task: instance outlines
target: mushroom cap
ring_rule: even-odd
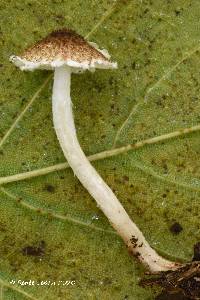
[[[27,49],[21,56],[11,56],[9,61],[11,61],[22,70],[28,70],[32,71],[36,69],[53,69],[65,65],[71,67],[72,72],[80,72],[88,69],[92,71],[98,68],[104,69],[113,68],[117,68],[117,63],[110,62],[110,56],[106,50],[100,50],[97,44],[87,41],[81,36],[72,30],[66,29],[55,31],[48,35],[48,36]]]

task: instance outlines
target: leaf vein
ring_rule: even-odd
[[[118,139],[119,139],[121,133],[125,128],[133,114],[137,111],[138,107],[144,103],[147,102],[147,98],[150,93],[161,84],[161,82],[170,76],[177,68],[177,67],[190,57],[199,50],[200,50],[200,45],[198,45],[198,46],[187,52],[183,55],[182,59],[178,61],[175,65],[168,69],[159,80],[152,85],[147,91],[144,97],[144,101],[138,103],[136,109],[135,108],[135,104],[132,108],[126,119],[123,122],[117,131],[115,136],[114,139],[113,147],[115,147],[116,144]]]
[[[17,125],[23,117],[24,115],[36,99],[47,84],[51,78],[53,76],[49,75],[45,80],[43,84],[39,87],[35,93],[25,107],[21,112],[17,118],[15,119],[13,123],[9,129],[5,134],[3,138],[1,139],[0,144],[0,148],[2,147],[5,142],[9,137],[13,131],[16,127]]]
[[[138,149],[147,145],[158,143],[170,139],[194,132],[199,131],[200,129],[200,125],[196,125],[191,127],[177,130],[176,131],[161,135],[162,136],[157,136],[132,144],[110,150],[108,150],[101,152],[88,156],[89,161],[94,161],[103,159],[111,157],[128,152],[129,151]],[[62,163],[47,167],[27,172],[17,174],[4,177],[0,177],[0,185],[1,185],[12,182],[28,179],[44,175],[67,168],[69,168],[69,166],[67,162],[63,163]]]
[[[133,164],[134,166],[142,171],[147,174],[152,176],[153,177],[162,181],[167,182],[172,184],[177,185],[184,188],[196,191],[200,191],[200,181],[198,181],[199,185],[199,187],[195,186],[195,185],[184,182],[182,182],[176,179],[174,175],[174,178],[173,176],[160,174],[154,171],[154,169],[150,167],[143,164],[143,162],[134,160]],[[199,179],[195,179],[195,183],[197,183],[197,180]]]
[[[25,296],[30,299],[35,300],[39,300],[37,297],[37,299],[32,295],[26,292],[18,287],[14,285],[12,285],[8,282],[5,280],[1,278],[0,279],[0,283],[1,285],[11,289],[23,295],[24,296]]]
[[[52,218],[58,219],[63,221],[67,221],[73,223],[77,225],[85,226],[89,228],[93,229],[97,231],[105,232],[111,234],[116,234],[114,231],[110,230],[106,230],[97,226],[93,225],[90,224],[83,221],[81,221],[77,219],[57,213],[53,212],[53,210],[48,210],[40,207],[36,207],[30,204],[23,200],[21,200],[21,197],[19,197],[8,191],[4,188],[1,188],[0,190],[10,198],[16,201],[22,206],[37,213],[48,216]]]

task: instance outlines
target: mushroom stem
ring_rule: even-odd
[[[129,251],[134,255],[153,272],[165,271],[175,269],[178,265],[177,263],[169,261],[161,257],[152,249],[139,229],[132,221],[121,204],[107,184],[103,180],[87,159],[79,144],[76,133],[72,110],[72,105],[70,95],[70,85],[71,71],[70,67],[63,66],[55,68],[53,91],[53,119],[54,125],[58,139],[67,160],[74,173],[83,185],[97,202],[97,204],[107,217],[112,225],[127,245]]]

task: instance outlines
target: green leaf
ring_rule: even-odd
[[[65,27],[71,28],[110,51],[113,60],[119,63],[118,71],[100,70],[72,76],[72,100],[78,136],[85,153],[89,155],[196,125],[200,122],[199,79],[199,51],[200,1],[144,1],[48,0],[18,0],[12,1],[0,0],[1,39],[0,68],[0,108],[1,112],[0,133],[3,142],[0,151],[0,173],[1,177],[43,168],[65,162],[53,128],[51,109],[52,80],[48,71],[22,72],[9,62],[9,56],[18,53],[53,30]],[[157,291],[140,287],[138,283],[144,275],[144,269],[137,261],[128,255],[126,248],[94,201],[68,168],[26,180],[5,184],[1,190],[0,243],[0,298],[4,300],[13,299],[114,299],[153,300]],[[199,216],[200,168],[199,131],[182,136],[180,135],[157,144],[153,144],[92,163],[113,190],[152,246],[164,256],[174,260],[187,261],[191,259],[194,245],[199,239],[200,229]],[[51,285],[37,285],[27,286],[9,283],[13,280],[32,281],[50,281]],[[169,228],[174,222],[180,223],[183,229],[179,235],[173,235]],[[74,279],[75,285],[63,284]]]

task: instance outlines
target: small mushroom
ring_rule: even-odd
[[[60,144],[64,154],[69,164],[80,181],[96,201],[98,205],[107,217],[112,225],[125,242],[130,252],[134,255],[153,272],[164,271],[176,268],[177,264],[169,261],[161,257],[152,249],[139,229],[132,221],[123,207],[111,189],[104,181],[87,159],[80,146],[76,135],[76,131],[73,117],[71,100],[70,95],[70,87],[71,73],[81,72],[85,70],[93,71],[97,68],[104,69],[117,68],[117,64],[110,61],[110,56],[106,50],[100,50],[96,44],[87,41],[72,30],[63,29],[52,33],[48,36],[34,45],[34,46],[26,50],[22,56],[11,56],[10,60],[22,70],[27,70],[32,71],[36,69],[54,69],[53,100],[53,117],[54,127]]]

